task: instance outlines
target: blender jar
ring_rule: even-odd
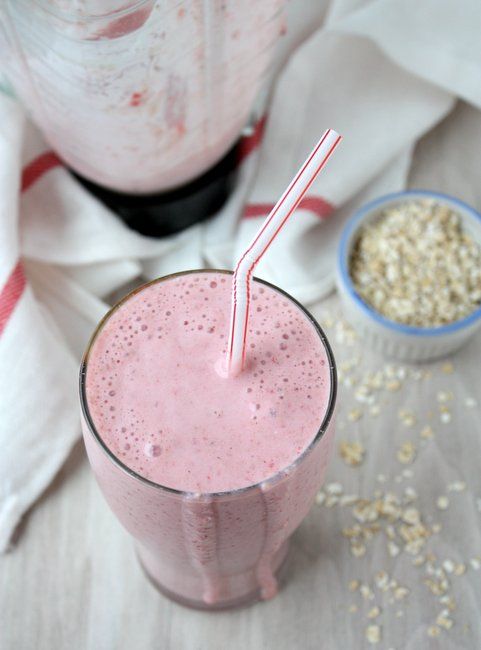
[[[282,27],[284,0],[136,0],[4,0],[0,9],[1,30],[0,49],[3,70],[49,143],[71,169],[85,179],[115,192],[139,195],[163,192],[183,185],[202,175],[219,161],[234,144],[248,120],[259,92],[266,79],[274,48]]]

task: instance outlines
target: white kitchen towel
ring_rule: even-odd
[[[0,447],[0,550],[6,549],[17,521],[50,482],[80,432],[76,388],[79,356],[93,327],[108,307],[108,296],[133,281],[183,269],[210,266],[230,268],[324,129],[330,126],[343,134],[344,141],[258,269],[257,274],[278,284],[305,302],[317,301],[331,289],[336,243],[344,221],[356,206],[376,194],[404,188],[415,143],[450,112],[459,96],[481,109],[480,57],[477,25],[481,24],[481,5],[475,0],[425,0],[421,9],[413,0],[337,0],[321,3],[315,17],[307,0],[293,0],[289,4],[290,25],[297,25],[282,48],[284,65],[277,78],[266,118],[243,143],[244,156],[236,189],[223,209],[208,222],[164,240],[151,240],[130,230],[77,184],[10,96],[0,93]],[[480,130],[481,116],[475,108],[469,110],[470,126],[460,132],[464,145],[463,167],[448,166],[450,177],[458,178],[461,187],[475,183],[481,155],[473,143]],[[433,152],[431,165],[448,164],[451,155],[458,161],[457,140],[452,137],[452,146],[443,152],[442,160]],[[300,35],[309,37],[299,45]],[[289,58],[290,45],[297,45]]]
[[[2,403],[0,423],[0,549],[5,549],[18,519],[48,484],[64,460],[78,432],[77,402],[75,392],[77,362],[64,342],[64,338],[51,317],[35,299],[31,289],[26,282],[24,267],[19,258],[19,240],[18,223],[22,136],[24,124],[23,113],[13,101],[3,98],[0,104],[0,185],[1,189],[0,210],[0,275],[2,287],[0,297],[0,392]]]

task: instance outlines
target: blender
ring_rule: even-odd
[[[0,9],[0,54],[2,69],[49,144],[83,185],[124,219],[129,226],[151,236],[173,233],[216,213],[229,194],[237,161],[236,143],[258,108],[259,96],[265,96],[274,49],[283,27],[283,0],[34,0],[4,0]]]

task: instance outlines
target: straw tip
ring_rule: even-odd
[[[327,128],[326,134],[330,135],[330,136],[339,140],[343,140],[343,136],[335,130],[331,128],[329,128],[328,130]]]
[[[233,378],[237,376],[242,373],[243,367],[243,363],[242,359],[238,359],[234,356],[230,361],[227,372],[228,376],[228,377]]]

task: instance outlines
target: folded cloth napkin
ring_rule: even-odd
[[[16,523],[53,478],[80,432],[76,388],[78,359],[92,329],[108,307],[107,297],[128,283],[188,268],[209,266],[230,269],[325,127],[336,128],[346,139],[256,270],[258,275],[276,283],[307,304],[321,298],[333,288],[333,267],[337,240],[344,221],[354,207],[372,196],[405,187],[415,143],[452,110],[458,96],[470,102],[468,126],[462,129],[463,171],[448,160],[459,161],[459,143],[454,135],[441,159],[434,150],[427,163],[445,166],[450,178],[458,178],[458,194],[476,181],[470,171],[479,168],[480,153],[474,145],[481,130],[481,85],[479,76],[480,44],[476,27],[481,22],[481,6],[474,0],[424,1],[422,12],[414,0],[337,0],[320,4],[315,13],[307,0],[289,2],[289,25],[296,25],[281,49],[283,66],[276,79],[266,119],[260,120],[252,134],[244,139],[237,187],[224,208],[209,221],[167,239],[153,240],[132,232],[77,184],[29,121],[15,99],[0,91],[0,446],[0,551],[7,549]],[[457,123],[446,120],[450,134]],[[318,28],[299,44],[313,27]]]

